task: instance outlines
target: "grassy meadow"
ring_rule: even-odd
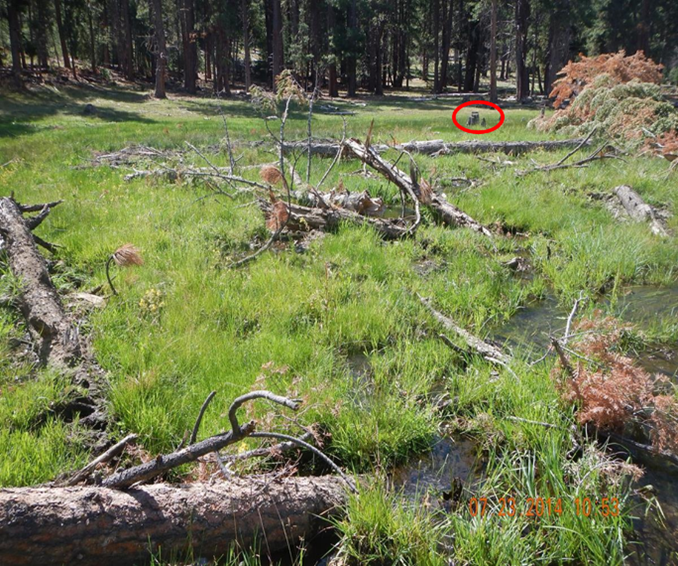
[[[571,458],[574,407],[564,401],[551,373],[555,359],[536,364],[519,348],[509,371],[457,353],[437,338],[441,330],[416,297],[420,293],[469,331],[484,337],[525,307],[552,293],[566,312],[580,295],[589,299],[581,311],[592,313],[602,292],[614,302],[631,285],[675,286],[678,249],[675,238],[655,237],[646,225],[618,222],[591,193],[605,194],[621,183],[631,185],[647,202],[673,212],[668,227],[678,233],[678,174],[667,175],[667,162],[643,154],[593,162],[589,167],[517,176],[514,170],[557,161],[568,151],[489,156],[496,164],[471,155],[415,157],[422,174],[463,210],[484,224],[502,226],[510,235],[490,240],[469,230],[440,227],[426,214],[415,238],[387,243],[369,228],[344,227],[312,243],[307,253],[295,253],[294,244],[278,244],[242,269],[228,269],[230,263],[252,252],[268,238],[263,218],[250,193],[231,199],[215,196],[206,184],[152,178],[124,181],[129,170],[92,165],[93,157],[138,143],[161,150],[187,150],[185,141],[204,149],[214,165],[229,163],[223,144],[225,118],[243,176],[258,180],[258,168],[243,168],[277,160],[261,114],[249,101],[176,96],[159,102],[138,91],[66,88],[0,96],[0,193],[28,204],[63,199],[37,233],[61,247],[51,266],[54,280],[67,304],[69,294],[104,286],[106,258],[128,241],[141,249],[145,265],[115,272],[118,294],[84,317],[83,328],[108,379],[107,392],[114,439],[135,432],[143,449],[152,455],[175,448],[190,429],[208,392],[218,392],[203,420],[201,438],[229,428],[225,413],[233,397],[258,387],[305,399],[299,422],[317,423],[324,436],[324,450],[346,469],[378,478],[350,501],[345,518],[337,522],[341,554],[348,564],[449,564],[450,555],[456,564],[620,564],[630,551],[631,515],[641,512],[630,503],[629,481],[606,456],[586,440],[579,458]],[[76,424],[38,417],[66,395],[64,378],[47,370],[36,370],[25,351],[23,323],[15,309],[0,309],[0,486],[33,485],[84,465],[91,456]],[[466,435],[477,442],[483,477],[464,485],[461,505],[447,514],[407,503],[381,481],[392,469],[425,452],[442,435]],[[462,140],[475,138],[454,128],[450,116],[458,101],[390,98],[330,102],[345,112],[347,135],[364,139],[373,119],[373,144],[429,139]],[[524,511],[528,497],[563,498],[563,513],[540,517],[470,517],[467,500],[487,496],[490,507],[509,495]],[[369,192],[399,207],[398,192],[383,179],[362,176],[358,160],[339,161],[323,185]],[[547,137],[526,127],[539,109],[507,108],[505,126],[481,139],[535,140]],[[665,312],[638,331],[638,341],[675,345],[678,333],[675,316]],[[574,498],[618,497],[622,513],[617,517],[581,517],[574,514]],[[318,101],[312,123],[316,138],[341,138],[342,118],[325,112]],[[277,431],[297,433],[299,428],[262,401],[250,413]],[[285,130],[286,139],[305,138],[308,110],[295,105]],[[0,295],[11,298],[19,286],[2,263]],[[526,257],[531,270],[519,276],[504,264],[514,256]],[[320,180],[330,160],[313,158],[310,184]],[[203,166],[202,159],[188,150],[182,162]],[[301,178],[306,178],[306,156],[297,161]],[[82,114],[86,103],[95,105],[95,115]],[[566,320],[558,320],[553,331],[561,334]],[[368,369],[355,371],[356,356]],[[451,182],[465,176],[474,184]]]

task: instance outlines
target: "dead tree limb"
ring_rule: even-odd
[[[472,350],[488,361],[507,367],[511,359],[496,347],[475,336],[455,323],[452,319],[438,311],[433,307],[428,299],[418,295],[421,302],[429,311],[440,324],[448,330],[458,335],[467,345]]]
[[[352,211],[334,207],[329,209],[307,207],[293,204],[287,209],[289,217],[286,228],[291,231],[307,232],[312,230],[329,231],[335,231],[343,222],[358,225],[368,225],[375,229],[381,236],[387,239],[399,239],[408,235],[408,229],[394,220],[378,218],[372,218],[360,215]],[[260,198],[257,202],[262,211],[268,216],[274,213],[274,204]]]
[[[347,498],[344,482],[336,476],[254,480],[233,477],[226,482],[196,483],[177,486],[158,484],[121,491],[96,487],[47,488],[19,488],[0,490],[0,555],[6,564],[46,566],[68,564],[99,566],[148,563],[152,554],[166,556],[224,556],[236,545],[246,548],[265,540],[264,550],[271,553],[296,547],[302,537],[307,540],[326,524],[325,519],[338,513]]]
[[[73,486],[87,479],[97,466],[108,462],[120,454],[124,450],[127,445],[136,440],[137,436],[136,434],[130,434],[114,445],[105,452],[74,474],[62,484],[65,486]]]
[[[434,212],[439,214],[445,224],[454,226],[467,227],[488,237],[493,237],[489,229],[455,206],[447,201],[445,197],[437,194],[430,190],[422,191],[422,184],[381,157],[372,146],[367,147],[358,140],[354,139],[348,139],[343,143],[359,159],[391,181],[405,194],[409,195],[417,208],[420,203],[430,207]]]
[[[657,210],[645,202],[640,195],[629,186],[622,185],[615,188],[613,192],[626,213],[633,221],[649,223],[651,231],[655,234],[661,236],[669,236],[664,222]]]

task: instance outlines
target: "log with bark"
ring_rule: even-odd
[[[27,322],[29,331],[35,343],[40,362],[58,365],[69,365],[81,357],[81,347],[77,327],[66,314],[57,292],[50,279],[45,262],[35,245],[36,240],[32,232],[43,221],[58,202],[42,205],[37,216],[24,218],[23,212],[35,211],[37,207],[23,207],[10,197],[0,198],[0,233],[4,239],[10,270],[20,282],[21,288],[19,299],[19,307]]]
[[[409,152],[430,155],[442,155],[464,153],[484,153],[493,152],[510,154],[514,155],[531,151],[542,150],[551,151],[575,148],[583,142],[583,137],[563,140],[502,142],[492,141],[446,142],[442,140],[432,140],[412,141],[394,146],[382,144],[376,144],[371,146],[376,153],[383,153],[389,149],[404,150]],[[340,141],[316,141],[311,144],[311,153],[316,156],[331,158],[335,157],[340,147]],[[308,151],[308,141],[287,143],[282,147],[286,153],[297,151]]]
[[[0,231],[11,272],[20,282],[18,305],[26,321],[29,332],[35,344],[35,349],[41,364],[50,366],[69,375],[74,386],[89,390],[85,397],[74,388],[71,396],[59,407],[53,408],[53,412],[70,413],[72,408],[81,414],[80,423],[98,430],[105,428],[107,418],[100,383],[101,371],[94,360],[88,357],[86,345],[79,333],[77,324],[65,311],[57,291],[50,278],[45,260],[37,250],[36,243],[40,243],[44,247],[54,247],[32,233],[61,201],[38,205],[26,206],[19,204],[11,197],[2,197],[0,201]],[[23,217],[28,212],[38,212],[37,216]],[[96,433],[96,443],[101,441],[102,434]]]
[[[588,144],[588,141],[582,138],[563,140],[539,141],[532,142],[528,141],[503,142],[489,141],[446,142],[442,140],[412,141],[398,146],[399,149],[403,149],[410,152],[431,155],[435,154],[442,155],[462,153],[504,153],[513,155],[538,150],[546,150],[550,151],[575,148],[580,145]]]
[[[419,207],[420,203],[430,208],[439,215],[445,224],[453,226],[467,227],[489,237],[493,237],[490,230],[454,205],[448,202],[444,196],[435,193],[423,180],[419,183],[416,172],[407,174],[380,156],[372,146],[364,144],[356,139],[348,139],[343,143],[356,157],[394,183],[402,192],[410,197],[414,202],[417,215],[417,224],[419,217]]]
[[[273,553],[295,547],[301,538],[308,540],[327,523],[324,519],[335,514],[346,499],[346,485],[338,476],[278,479],[241,479],[236,477],[210,484],[199,483],[176,486],[156,484],[123,491],[98,487],[38,488],[0,489],[0,562],[7,564],[45,566],[49,565],[76,564],[101,566],[150,562],[151,553],[165,557],[178,556],[211,557],[224,555],[237,544],[247,548],[257,543],[263,553]]]

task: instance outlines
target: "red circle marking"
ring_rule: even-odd
[[[465,132],[473,134],[485,134],[496,130],[502,126],[505,119],[505,115],[502,109],[498,105],[488,101],[478,100],[476,101],[471,101],[463,103],[456,107],[452,115],[452,120],[456,127]],[[465,127],[459,124],[456,118],[458,112],[463,108],[471,105],[482,105],[489,106],[497,111],[500,115],[500,121],[494,126],[490,128],[482,130],[473,130]]]

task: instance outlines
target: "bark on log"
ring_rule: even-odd
[[[332,207],[327,209],[306,207],[293,203],[289,209],[290,217],[286,225],[286,230],[306,232],[313,230],[328,231],[336,230],[343,221],[356,225],[367,225],[372,227],[386,239],[400,239],[408,234],[407,229],[393,220],[366,217],[345,209]],[[274,205],[264,199],[259,199],[258,204],[262,211],[268,216],[274,213]]]
[[[614,188],[614,193],[622,206],[630,218],[636,222],[645,222],[649,223],[651,231],[656,235],[665,236],[669,236],[664,223],[657,213],[656,209],[644,202],[643,198],[629,186],[622,185]]]
[[[81,346],[77,327],[70,318],[66,315],[57,292],[50,279],[44,259],[37,250],[31,229],[44,220],[50,210],[50,205],[45,205],[39,215],[33,218],[24,219],[20,205],[10,197],[0,198],[0,233],[5,241],[9,265],[12,272],[21,282],[21,290],[19,306],[28,324],[28,328],[36,344],[40,362],[63,366],[69,365],[81,357]]]
[[[83,357],[84,350],[77,324],[66,314],[56,289],[50,279],[45,261],[35,246],[40,239],[31,233],[31,227],[36,227],[60,201],[39,206],[22,206],[11,197],[0,198],[0,231],[7,254],[10,269],[14,276],[20,280],[21,290],[19,298],[19,307],[26,320],[29,331],[34,341],[40,362],[68,372],[72,384],[88,389],[88,395],[84,397],[74,391],[75,396],[65,401],[60,410],[66,413],[75,408],[81,417],[80,424],[95,429],[95,436],[91,442],[95,447],[106,438],[99,432],[106,427],[107,417],[105,405],[99,383],[101,371],[93,360]],[[23,218],[22,212],[41,210],[36,217]]]
[[[429,155],[438,153],[443,154],[501,152],[513,155],[536,150],[555,150],[575,148],[584,142],[583,137],[574,139],[530,142],[530,141],[503,142],[489,141],[446,142],[442,140],[420,141],[412,141],[397,147],[407,151]]]
[[[395,149],[405,150],[409,152],[425,154],[426,155],[441,154],[500,152],[508,154],[518,154],[530,151],[541,150],[549,151],[575,148],[585,140],[582,138],[564,140],[503,142],[491,141],[447,142],[440,140],[432,140],[412,141],[395,146]],[[311,143],[311,153],[316,156],[331,158],[335,157],[340,147],[340,143],[333,141]],[[284,144],[283,149],[285,153],[296,151],[308,151],[308,143],[304,141]],[[377,153],[383,153],[392,147],[384,144],[376,144],[371,146]]]
[[[400,190],[416,199],[423,204],[429,207],[439,214],[445,224],[456,226],[466,227],[492,238],[492,234],[489,229],[455,206],[447,201],[444,196],[436,194],[429,188],[423,192],[421,186],[413,176],[404,172],[385,160],[370,146],[366,146],[357,139],[349,139],[344,142],[347,148],[357,157],[396,185]]]
[[[324,524],[323,518],[338,512],[338,507],[346,498],[345,483],[335,476],[249,480],[237,478],[211,484],[198,483],[179,486],[156,484],[125,491],[94,487],[50,488],[20,488],[0,490],[0,555],[2,563],[21,565],[49,565],[76,564],[101,566],[149,562],[151,551],[169,558],[173,553],[183,556],[191,549],[195,557],[222,556],[237,542],[246,548],[256,542],[264,552],[274,552],[297,546],[301,537],[308,539]]]

